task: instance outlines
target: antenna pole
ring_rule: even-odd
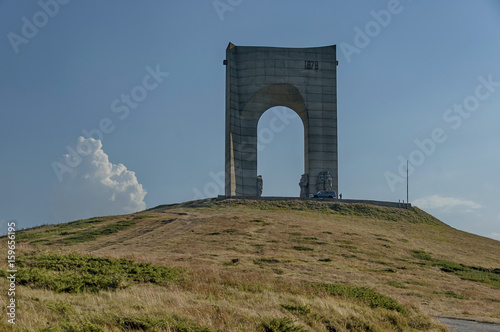
[[[407,172],[407,204],[409,204],[409,183],[408,168],[409,164],[408,163],[408,159],[407,162],[407,170],[406,168]]]

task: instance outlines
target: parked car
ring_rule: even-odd
[[[315,198],[335,198],[337,197],[335,191],[320,191],[312,196]]]

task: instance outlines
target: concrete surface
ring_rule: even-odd
[[[437,317],[436,319],[442,323],[451,330],[455,332],[500,332],[500,325],[491,323],[484,323],[475,321],[465,320],[450,318]]]
[[[308,174],[308,193],[318,192],[316,185],[318,174],[328,170],[333,179],[333,191],[338,192],[337,112],[336,53],[336,46],[305,48],[287,48],[236,46],[230,43],[226,51],[226,58],[224,62],[226,66],[226,163],[225,196],[257,197],[257,125],[262,114],[271,107],[284,106],[294,110],[300,117],[304,125],[304,174]],[[302,175],[297,174],[297,184]]]

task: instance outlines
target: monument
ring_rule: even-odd
[[[280,106],[288,107],[298,114],[304,125],[304,175],[298,175],[301,197],[305,197],[320,190],[333,190],[338,193],[337,121],[336,54],[336,46],[305,48],[289,48],[238,46],[229,43],[226,52],[226,108],[225,193],[226,197],[260,197],[262,193],[262,177],[257,175],[257,130],[258,122],[262,114],[271,107]],[[287,165],[275,165],[278,169]]]

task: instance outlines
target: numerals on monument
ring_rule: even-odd
[[[317,61],[304,61],[305,63],[305,68],[303,69],[312,70],[318,70],[319,68],[319,62]]]

